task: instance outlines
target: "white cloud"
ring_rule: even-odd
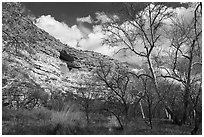
[[[97,21],[101,21],[101,23],[105,23],[110,21],[110,20],[107,15],[103,12],[97,12],[95,13]]]
[[[77,20],[76,18],[77,22],[87,22],[91,24],[92,23],[92,19],[90,15],[86,17],[77,18]]]
[[[97,21],[95,22],[99,22],[99,20],[102,24],[107,22],[111,22],[113,18],[115,20],[116,20],[120,18],[116,15],[115,14],[111,15],[107,16],[109,15],[107,15],[103,12],[97,12],[95,13]]]
[[[77,42],[79,42],[78,44],[80,45],[80,49],[85,50],[90,50],[94,51],[107,55],[112,55],[114,48],[109,47],[105,46],[102,46],[102,42],[104,37],[105,37],[103,33],[102,32],[102,27],[99,25],[94,26],[92,31],[88,28],[87,28],[82,24],[76,25],[72,25],[74,26],[70,27],[66,24],[62,22],[60,22],[56,20],[50,15],[45,16],[43,15],[37,19],[36,25],[47,32],[51,35],[60,40],[62,43],[67,44],[75,48],[79,48],[77,46]],[[89,17],[81,19],[78,18],[78,20],[89,21],[87,20],[91,17],[89,15]]]
[[[59,22],[54,19],[54,17],[51,17],[51,15],[44,16],[44,15],[37,19],[36,25],[40,28],[44,30],[50,34],[51,35],[58,39],[63,43],[65,44],[69,44],[71,46],[75,46],[76,42],[82,37],[82,35],[80,31],[77,27],[76,25],[70,27],[66,24],[62,22]]]
[[[187,9],[183,7],[178,7],[180,8],[176,8],[175,11],[177,14],[179,19],[183,19],[184,22],[189,24],[189,22],[190,24],[192,20],[194,15],[194,9],[191,7],[187,8]]]
[[[101,33],[91,33],[89,34],[87,39],[82,39],[79,43],[80,46],[81,44],[83,48],[89,50],[95,50],[100,46],[101,46],[104,35]]]
[[[78,26],[78,28],[81,32],[83,36],[83,37],[87,37],[87,35],[89,35],[92,31],[88,28],[81,22],[79,22],[77,28]]]
[[[93,27],[93,32],[89,34],[87,38],[82,39],[79,43],[79,45],[80,45],[82,49],[94,51],[102,54],[112,56],[116,48],[117,47],[110,47],[106,45],[101,44],[106,36],[102,32],[102,27],[99,25],[97,25]]]
[[[111,56],[112,57],[114,53],[114,52],[116,49],[116,47],[112,47],[104,46],[105,45],[98,47],[96,51],[95,49],[95,51],[105,55]]]

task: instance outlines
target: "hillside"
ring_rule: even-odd
[[[64,45],[58,40],[51,36],[46,32],[40,29],[36,26],[32,22],[23,11],[20,3],[3,3],[2,16],[2,25],[3,31],[2,35],[3,43],[2,41],[3,49],[2,55],[3,67],[3,90],[8,90],[18,85],[18,89],[28,90],[29,89],[35,89],[39,88],[49,93],[58,92],[63,92],[68,91],[72,92],[72,87],[77,85],[77,80],[80,79],[81,74],[88,74],[92,73],[97,64],[98,59],[105,61],[111,61],[118,62],[109,57],[95,52],[78,50],[73,48],[68,45]],[[67,54],[72,56],[76,58],[74,65],[81,67],[78,69],[73,69],[70,71],[68,70],[66,62],[60,59],[60,51],[65,50]]]

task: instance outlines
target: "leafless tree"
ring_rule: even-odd
[[[189,104],[192,88],[192,86],[198,83],[201,83],[201,65],[202,67],[201,56],[202,29],[201,24],[202,24],[201,20],[202,18],[201,7],[201,3],[197,3],[197,4],[194,8],[194,15],[193,19],[189,23],[181,18],[182,19],[176,18],[178,19],[173,20],[173,26],[170,35],[170,40],[172,51],[168,54],[171,56],[169,56],[172,61],[169,68],[171,68],[171,72],[168,72],[168,75],[162,77],[166,78],[170,78],[179,82],[184,86],[183,101],[183,116],[181,121],[182,125],[186,121],[187,117],[187,111]]]
[[[104,82],[107,88],[107,92],[106,94],[107,100],[106,98],[106,103],[112,102],[115,106],[111,108],[110,106],[105,108],[107,109],[106,110],[112,113],[117,119],[122,129],[124,128],[124,125],[126,125],[128,121],[129,116],[128,118],[129,105],[133,100],[133,98],[135,97],[131,96],[131,91],[136,88],[133,88],[132,77],[129,73],[125,68],[125,67],[118,65],[120,64],[114,63],[108,63],[103,61],[99,61],[99,65],[97,70],[96,73],[100,80]]]
[[[173,12],[167,7],[161,4],[157,4],[147,3],[147,6],[143,10],[138,12],[136,8],[136,3],[125,3],[124,6],[124,10],[122,18],[123,20],[118,19],[113,17],[111,22],[108,23],[104,25],[104,30],[111,36],[105,41],[108,42],[111,46],[123,45],[121,49],[116,53],[118,53],[123,50],[128,50],[135,54],[136,55],[142,58],[147,62],[149,71],[151,73],[147,74],[145,73],[138,75],[138,78],[145,77],[151,80],[154,86],[155,91],[158,96],[158,97],[162,102],[162,98],[158,90],[157,76],[156,75],[153,64],[153,56],[155,53],[156,48],[161,45],[161,41],[163,38],[163,30],[165,27],[165,21],[172,17],[173,16]]]
[[[81,75],[81,80],[83,81],[79,81],[78,84],[79,85],[78,87],[74,87],[76,90],[78,97],[77,101],[80,105],[85,114],[87,122],[87,125],[90,125],[91,121],[91,114],[94,113],[95,110],[97,110],[97,108],[95,108],[95,103],[94,105],[95,100],[96,100],[103,94],[102,91],[103,91],[101,87],[102,87],[95,76],[91,74],[87,74],[85,75]]]
[[[183,119],[178,123],[182,124],[185,123],[187,116],[187,110],[189,102],[190,93],[191,89],[191,85],[201,80],[198,75],[202,75],[198,72],[196,77],[193,73],[193,67],[197,66],[202,64],[200,60],[201,58],[201,35],[202,31],[201,26],[201,18],[202,14],[201,10],[202,6],[199,2],[195,7],[194,14],[194,18],[190,24],[186,25],[186,23],[181,20],[175,20],[176,16],[172,10],[166,6],[160,4],[148,3],[146,8],[139,12],[136,9],[135,3],[124,3],[125,15],[122,19],[113,17],[111,21],[104,25],[104,30],[110,35],[106,42],[113,46],[122,46],[118,53],[123,50],[130,51],[136,55],[142,58],[147,62],[150,74],[141,74],[137,77],[146,77],[152,80],[154,87],[159,99],[164,105],[167,110],[170,107],[168,106],[159,92],[158,87],[158,80],[159,76],[154,69],[164,67],[168,73],[168,75],[162,75],[163,78],[170,78],[182,83],[184,85],[183,108]],[[168,69],[172,68],[171,72],[167,69],[169,66],[164,66],[164,60],[159,55],[155,55],[157,48],[163,44],[162,42],[168,38],[168,35],[164,33],[166,28],[170,28],[168,33],[172,34],[170,41],[171,45],[170,47],[174,49],[172,52],[172,66]],[[165,25],[172,21],[172,24],[169,26]],[[182,65],[186,65],[183,73]],[[185,46],[187,50],[183,51],[183,45]],[[159,63],[159,57],[162,60]]]

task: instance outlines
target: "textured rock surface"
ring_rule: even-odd
[[[81,80],[81,75],[88,74],[92,73],[97,64],[98,59],[102,59],[102,60],[118,62],[112,59],[107,56],[97,53],[88,51],[80,51],[63,44],[58,40],[51,36],[46,32],[36,27],[23,11],[21,7],[20,3],[3,3],[2,8],[2,35],[3,43],[2,41],[3,48],[2,46],[3,76],[3,90],[11,91],[11,88],[15,88],[15,90],[25,90],[25,92],[29,90],[33,91],[38,89],[46,91],[50,93],[60,91],[69,91],[73,92],[73,87],[77,86],[78,80]],[[79,69],[73,69],[70,71],[68,70],[66,62],[59,59],[60,53],[61,50],[65,50],[69,54],[74,56],[78,58],[74,63],[82,67]]]

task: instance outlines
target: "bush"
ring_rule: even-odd
[[[39,108],[35,108],[31,110],[24,109],[22,108],[17,110],[5,108],[3,110],[2,117],[3,123],[2,121],[2,126],[3,134],[18,135],[35,135],[56,134],[85,134],[86,130],[85,128],[86,124],[86,120],[84,114],[79,109],[76,105],[68,105],[61,111],[48,110],[48,109],[43,107]]]
[[[53,129],[52,134],[79,134],[80,130],[86,126],[86,122],[85,118],[84,113],[78,110],[73,110],[76,108],[74,107],[69,107],[68,111],[67,109],[66,109],[62,111],[53,111],[51,117],[51,122],[53,126]]]
[[[3,108],[2,109],[2,121],[8,121],[14,118],[16,113],[15,114],[16,110],[13,109]]]
[[[47,109],[42,107],[43,108],[37,108],[32,110],[22,109],[15,110],[13,109],[3,109],[2,116],[2,130],[3,134],[21,135],[28,134],[30,135],[35,134],[47,134],[47,131],[51,128],[53,128],[50,125],[51,111]]]

